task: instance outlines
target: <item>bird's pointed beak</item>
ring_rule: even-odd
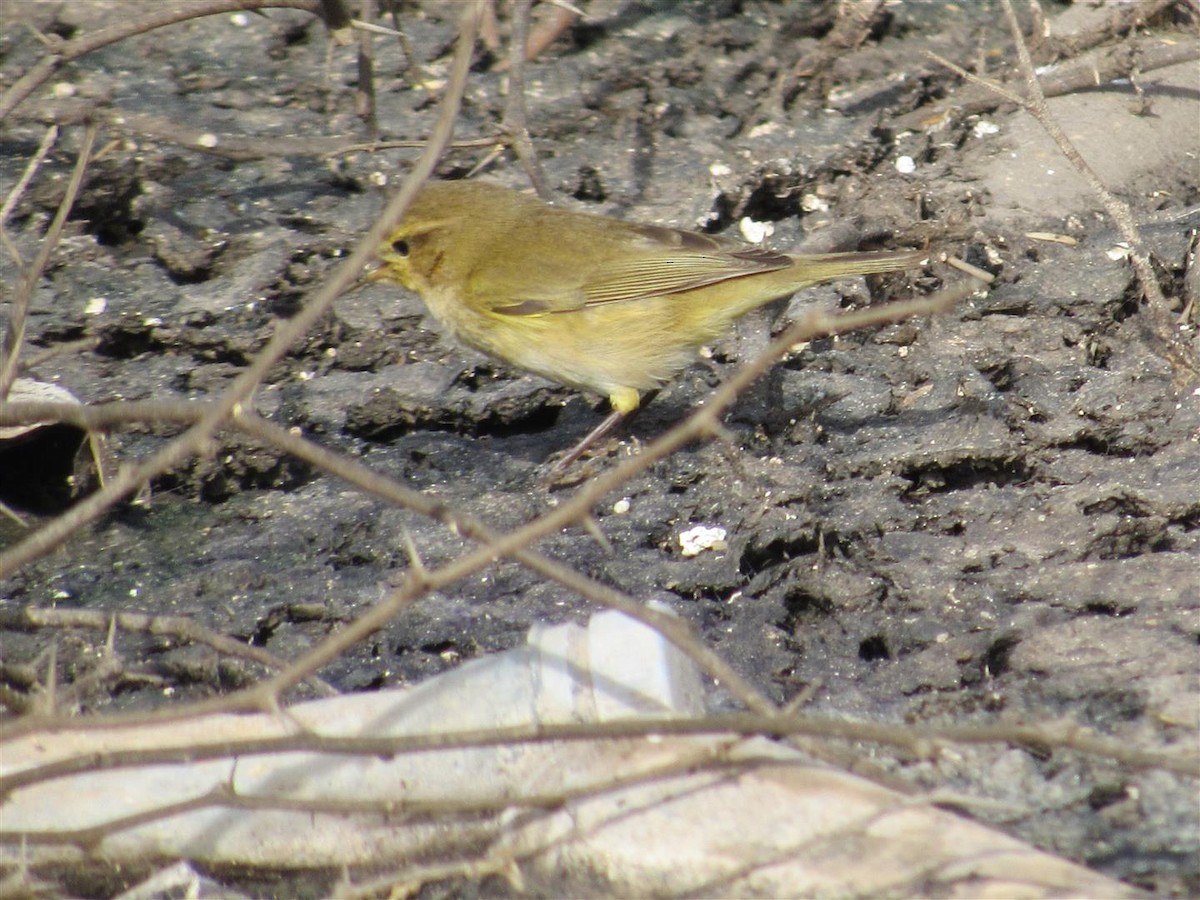
[[[382,280],[386,280],[388,275],[386,265],[382,263],[378,263],[373,265],[365,270],[363,274],[340,292],[339,297],[349,294],[365,286]]]
[[[384,263],[380,262],[367,269],[359,280],[358,284],[371,284],[388,279],[389,275],[388,266]]]

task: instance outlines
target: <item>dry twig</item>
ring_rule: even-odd
[[[503,121],[503,128],[539,197],[544,200],[549,200],[550,196],[536,151],[529,133],[525,97],[526,89],[525,84],[526,46],[530,11],[532,0],[513,0],[513,26],[510,41],[508,92]]]
[[[63,198],[34,259],[22,271],[10,309],[8,326],[0,352],[0,402],[6,399],[19,370],[19,359],[28,310],[36,285],[58,243],[69,214],[81,187],[97,134],[97,128],[92,123],[86,130],[76,165],[68,182]]]

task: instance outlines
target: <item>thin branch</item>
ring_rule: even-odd
[[[30,786],[95,770],[186,763],[300,752],[319,754],[377,757],[488,747],[642,737],[653,735],[692,736],[697,735],[798,736],[896,746],[917,759],[935,759],[945,744],[1010,744],[1018,746],[1068,750],[1111,759],[1135,769],[1158,769],[1200,779],[1200,757],[1194,752],[1136,749],[1121,741],[1103,738],[1072,723],[1033,726],[1012,724],[932,727],[813,715],[765,715],[737,713],[697,717],[655,716],[595,722],[532,723],[435,733],[376,736],[328,736],[306,729],[286,734],[109,751],[68,756],[0,776],[0,799]]]
[[[100,629],[114,627],[130,632],[151,635],[169,635],[189,643],[204,645],[229,656],[247,659],[276,671],[286,669],[289,662],[254,646],[208,629],[185,617],[141,614],[124,611],[114,612],[96,609],[44,608],[25,606],[18,608],[0,608],[0,629],[19,631],[76,628]],[[318,677],[310,681],[322,696],[332,696],[340,693],[335,688]]]
[[[369,134],[373,140],[378,137],[378,125],[375,89],[374,64],[374,44],[372,35],[367,30],[361,30],[359,34],[357,62],[356,112],[366,125]],[[361,0],[360,17],[365,20],[369,15],[373,4],[372,0]]]
[[[51,125],[47,130],[35,154],[30,160],[18,181],[8,193],[0,210],[0,234],[15,263],[20,267],[24,264],[19,249],[10,241],[5,227],[9,217],[35,175],[37,171],[57,139],[59,131],[57,125]]]
[[[267,137],[222,133],[156,115],[114,107],[99,107],[92,103],[71,101],[42,104],[26,116],[24,110],[16,117],[53,125],[64,126],[94,120],[102,122],[116,132],[176,145],[198,153],[241,162],[290,156],[303,157],[334,157],[358,152],[372,153],[389,149],[425,149],[428,140],[363,140],[359,137],[308,135],[276,135]],[[469,138],[451,142],[450,147],[468,149],[493,146],[506,140],[502,135],[487,138]]]
[[[73,341],[68,341],[50,346],[38,352],[26,355],[21,366],[21,372],[28,372],[49,361],[63,355],[94,349],[100,342],[100,338],[93,336]]]
[[[583,17],[584,13],[579,9],[559,0],[547,0],[548,4],[556,7],[550,19],[529,34],[526,50],[526,59],[531,61],[535,59],[567,30],[576,17]]]
[[[57,245],[68,217],[80,190],[97,134],[95,123],[87,127],[75,167],[67,184],[63,198],[35,257],[22,273],[11,306],[8,326],[0,352],[0,402],[6,399],[18,372],[20,349],[23,342],[28,308],[38,281]]]
[[[1136,55],[1125,45],[1109,49],[1099,58],[1093,56],[1063,64],[1038,80],[1046,97],[1056,97],[1108,84],[1121,77],[1129,77],[1134,70],[1143,73],[1200,59],[1200,46],[1194,41],[1163,41],[1159,43],[1137,47]],[[931,121],[940,122],[952,114],[956,118],[983,113],[996,107],[995,95],[1005,91],[994,84],[967,74],[960,68],[927,51],[925,55],[976,84],[979,90],[964,90],[932,108],[922,107],[897,119],[893,127],[899,130],[910,129],[925,130]],[[1008,100],[1024,107],[1024,99],[1005,96]]]
[[[532,0],[514,0],[512,8],[512,32],[510,38],[510,45],[507,100],[503,117],[503,127],[537,194],[542,200],[549,200],[550,196],[535,148],[529,133],[525,95],[525,70],[527,58],[528,27]]]

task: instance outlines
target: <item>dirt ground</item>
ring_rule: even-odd
[[[667,601],[726,659],[779,702],[811,691],[806,709],[903,724],[1074,723],[1133,747],[1196,749],[1200,715],[1200,394],[1178,380],[1153,337],[1115,223],[1027,114],[991,99],[922,55],[928,49],[989,77],[1006,74],[1013,50],[995,3],[895,2],[856,46],[830,47],[836,2],[590,0],[586,13],[527,70],[530,130],[558,204],[624,218],[737,235],[743,217],[773,224],[772,248],[929,247],[992,271],[995,285],[944,316],[811,343],[774,368],[725,418],[732,440],[696,443],[655,466],[595,510],[612,553],[581,528],[545,540],[543,551],[640,599]],[[138,118],[123,131],[108,123],[66,236],[34,296],[27,353],[90,337],[93,348],[53,358],[29,374],[65,387],[84,402],[211,397],[224,388],[376,216],[418,152],[287,153],[286,139],[370,139],[354,108],[354,51],[330,47],[321,23],[296,10],[197,19],[103,48],[72,63],[11,115],[0,134],[0,182],[6,195],[39,145],[47,118],[90,105],[150,117],[167,129],[263,139],[271,155],[236,160],[190,149]],[[467,544],[437,523],[382,504],[273,450],[225,434],[211,456],[156,482],[150,503],[125,506],[0,584],[0,609],[35,605],[180,615],[289,659],[375,602],[405,571],[409,538],[429,568],[454,558]],[[598,400],[509,369],[441,338],[415,296],[375,285],[347,296],[255,395],[257,411],[507,531],[563,501],[541,483],[546,458],[570,447],[600,419]],[[972,814],[1032,843],[1160,896],[1200,895],[1200,805],[1194,780],[1076,754],[982,744],[927,762],[869,752],[910,783],[985,799]],[[1192,254],[1200,221],[1200,69],[1194,60],[1054,97],[1049,106],[1101,178],[1133,207],[1177,315],[1199,286]],[[585,618],[589,606],[515,563],[502,560],[480,577],[428,598],[321,673],[343,691],[409,684],[522,641],[531,622]],[[763,345],[768,331],[810,304],[851,307],[927,291],[966,277],[939,263],[906,276],[817,287],[769,314],[754,315],[656,398],[581,471],[605,469],[666,431]],[[261,676],[259,668],[168,637],[118,635],[123,671],[81,692],[81,710],[96,714],[208,697]],[[422,70],[392,40],[376,40],[378,123],[383,138],[421,140],[431,131],[455,33],[458,3],[412,0],[398,14]],[[1052,37],[1035,50],[1044,56],[1196,43],[1200,16],[1188,2],[1139,4],[1157,14],[1130,31],[1112,28],[1138,4],[1046,3]],[[28,25],[69,39],[143,5],[105,0],[9,0],[0,39],[0,75],[6,88],[44,52]],[[104,632],[5,630],[0,637],[8,691],[55,641],[60,683],[86,682]],[[68,127],[6,226],[30,257],[60,200],[83,129]],[[6,501],[42,521],[63,503],[66,482],[39,469],[53,454],[0,450]],[[456,132],[459,140],[496,136],[506,82],[481,51]],[[438,173],[528,186],[517,159],[475,144],[450,150]],[[111,433],[116,459],[143,458],[171,431],[135,428]],[[684,558],[677,537],[695,523],[726,528],[728,548]],[[7,253],[0,262],[6,293],[17,275]],[[22,535],[5,521],[0,546]],[[1195,313],[1182,338],[1196,347]]]

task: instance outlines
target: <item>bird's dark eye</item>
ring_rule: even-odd
[[[402,257],[406,257],[409,255],[410,249],[409,243],[403,239],[399,239],[392,242],[391,248],[393,252]]]

